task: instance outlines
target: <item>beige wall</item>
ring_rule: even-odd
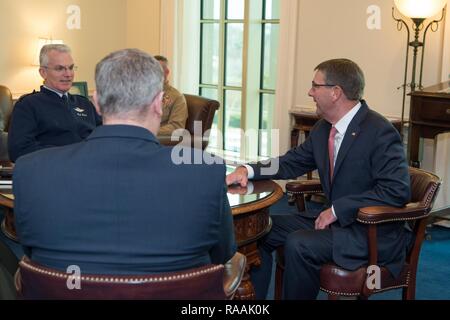
[[[364,71],[366,78],[365,98],[371,108],[385,115],[401,117],[402,91],[396,89],[403,84],[406,43],[406,30],[397,31],[397,26],[391,15],[393,1],[381,0],[341,0],[337,1],[321,0],[282,0],[281,5],[281,13],[279,63],[276,104],[279,112],[274,116],[274,128],[280,128],[280,153],[284,153],[289,148],[291,121],[289,109],[300,107],[315,107],[313,101],[307,94],[311,86],[314,67],[323,60],[340,57],[347,57],[357,62]],[[442,73],[450,73],[443,63],[443,44],[450,42],[450,33],[444,35],[445,25],[442,21],[437,32],[428,32],[425,55],[423,85],[427,86],[440,82]],[[373,5],[380,7],[381,28],[377,30],[368,30],[367,21],[370,16],[367,12],[368,7]],[[409,98],[405,105],[405,119],[409,114]],[[412,68],[410,56],[409,77]]]
[[[151,54],[155,55],[160,53],[160,22],[161,0],[127,0],[127,47],[139,48]]]
[[[402,91],[397,89],[403,82],[406,42],[406,30],[397,31],[396,23],[391,16],[393,1],[379,0],[341,0],[337,1],[321,0],[301,0],[299,10],[298,47],[299,57],[296,72],[297,93],[294,102],[299,105],[313,105],[312,101],[306,94],[309,89],[314,67],[320,62],[327,59],[339,57],[346,57],[355,61],[362,67],[366,77],[366,90],[365,99],[375,110],[386,115],[401,116]],[[425,55],[423,85],[428,86],[440,82],[442,69],[443,29],[442,24],[437,33],[428,31]],[[381,10],[381,30],[369,30],[366,25],[368,17],[367,8],[371,5],[378,5]],[[408,71],[412,72],[411,57]],[[409,113],[409,103],[407,103],[406,117]]]
[[[97,62],[109,52],[130,46],[137,47],[150,52],[157,52],[159,48],[159,12],[160,0],[0,0],[0,37],[2,44],[0,51],[0,84],[7,85],[16,96],[38,88],[42,81],[38,73],[37,67],[31,65],[35,54],[38,37],[51,37],[55,39],[61,39],[72,48],[75,62],[79,67],[75,77],[77,81],[87,81],[90,89],[94,89],[94,69]],[[65,26],[69,15],[65,12],[70,4],[81,6],[81,30],[70,30]]]

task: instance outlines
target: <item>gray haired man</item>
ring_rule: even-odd
[[[73,61],[70,48],[63,44],[44,45],[40,52],[40,65],[39,72],[44,81],[39,91],[20,97],[13,110],[8,139],[8,144],[10,160],[14,162],[20,157],[26,154],[49,147],[62,146],[82,141],[90,134],[95,127],[101,124],[101,119],[96,112],[91,102],[85,96],[69,94],[72,85],[76,68]]]

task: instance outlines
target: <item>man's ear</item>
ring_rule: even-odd
[[[44,67],[40,67],[39,70],[39,72],[41,76],[44,80],[47,78],[47,71]]]
[[[93,99],[95,110],[96,110],[98,115],[101,115],[101,112],[100,107],[98,103],[97,91],[94,91],[93,95]]]
[[[339,87],[334,87],[332,90],[333,101],[337,101],[338,100],[342,97],[343,93],[342,89]]]
[[[170,73],[171,73],[169,68],[167,67],[165,71],[166,75],[166,79],[168,79],[170,75]]]

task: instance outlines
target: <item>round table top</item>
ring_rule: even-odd
[[[270,206],[280,199],[283,195],[282,189],[276,182],[269,180],[263,180],[259,181],[249,181],[248,186],[244,188],[238,185],[232,185],[228,187],[228,192],[227,196],[231,206],[233,215],[247,212]]]
[[[228,186],[228,194],[227,194],[230,205],[233,209],[233,213],[240,208],[247,207],[260,203],[263,203],[268,201],[272,202],[269,205],[275,202],[281,198],[283,194],[281,187],[276,183],[270,180],[263,180],[259,181],[249,181],[249,185],[245,188],[236,185]],[[11,208],[14,208],[14,198],[12,194],[12,188],[9,186],[0,187],[0,205]]]
[[[228,198],[233,214],[251,211],[260,207],[267,207],[279,200],[283,195],[281,187],[276,183],[270,180],[261,180],[259,181],[249,181],[247,187],[242,187],[238,185],[233,185],[228,187]],[[12,193],[12,184],[0,184],[0,206],[4,206],[10,208],[14,208],[14,197]],[[227,166],[227,173],[232,172],[235,168],[231,166]]]

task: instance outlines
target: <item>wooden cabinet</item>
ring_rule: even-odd
[[[419,148],[420,138],[425,138],[434,139],[437,134],[450,131],[450,82],[445,82],[426,88],[420,91],[411,92],[409,131],[408,148],[408,153],[411,165],[419,167]]]
[[[291,148],[298,146],[299,135],[302,131],[307,139],[309,133],[316,122],[320,119],[318,115],[314,111],[308,110],[309,111],[301,110],[296,110],[292,109],[289,113],[293,118],[295,122],[291,131]],[[394,117],[385,117],[390,120],[394,127],[400,132],[400,128],[401,124],[400,118]]]

